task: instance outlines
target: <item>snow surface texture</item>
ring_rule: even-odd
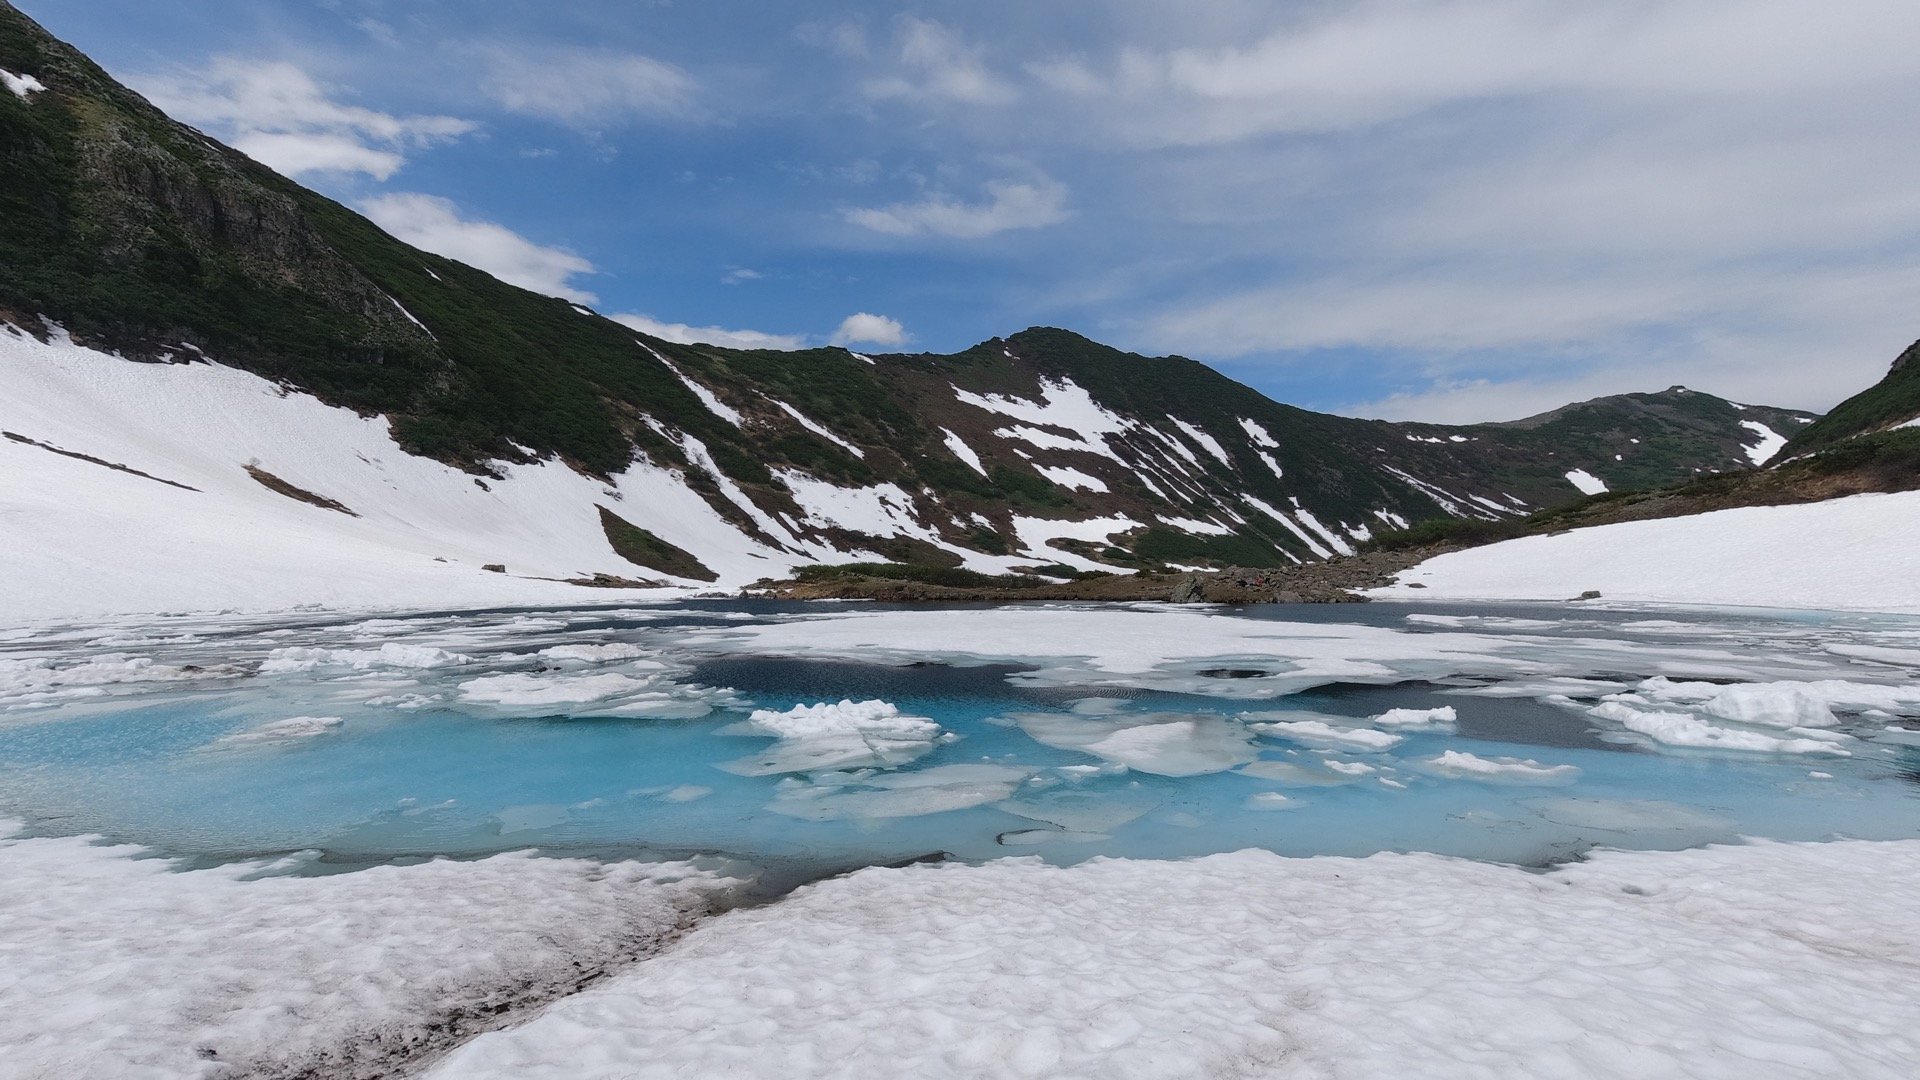
[[[1907,1078],[1920,1046],[1920,996],[1911,988],[1920,948],[1908,928],[1920,874],[1920,841],[1721,847],[1674,853],[1610,853],[1546,874],[1419,854],[1295,860],[1249,851],[1178,863],[1100,860],[1061,870],[1033,860],[869,870],[809,887],[779,904],[718,917],[663,955],[552,1007],[524,1026],[479,1036],[430,1074],[440,1080],[582,1080],[693,1076],[780,1077],[1480,1077]]]
[[[138,848],[97,846],[84,837],[22,839],[11,822],[0,822],[0,1072],[18,1080],[167,1080],[295,1073],[341,1076],[440,1046],[487,1023],[499,1008],[569,993],[606,966],[650,952],[707,912],[731,881],[685,864],[603,863],[510,853],[475,862],[438,861],[320,876],[258,876],[295,865],[301,858],[181,872]]]
[[[1863,495],[1813,504],[1730,509],[1681,518],[1619,523],[1515,540],[1442,555],[1401,574],[1395,585],[1373,591],[1373,596],[1409,599],[1568,599],[1594,589],[1609,601],[1920,613],[1920,545],[1908,541],[1920,527],[1920,492]]]

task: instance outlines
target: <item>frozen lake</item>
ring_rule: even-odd
[[[98,833],[202,864],[306,850],[324,867],[528,848],[597,856],[727,854],[764,868],[769,888],[834,870],[945,854],[967,860],[1034,854],[1063,865],[1098,855],[1167,859],[1259,847],[1287,855],[1422,851],[1541,866],[1597,846],[1672,849],[1734,839],[1904,838],[1920,835],[1920,623],[1892,617],[1399,604],[1211,609],[1044,607],[925,609],[697,601],[621,608],[422,615],[402,618],[189,618],[12,633],[0,645],[0,813],[41,834]]]

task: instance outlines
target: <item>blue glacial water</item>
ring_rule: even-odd
[[[338,863],[516,849],[651,854],[725,853],[766,864],[828,869],[944,854],[968,860],[1032,854],[1063,863],[1100,855],[1171,858],[1258,846],[1291,855],[1425,851],[1538,865],[1601,846],[1677,848],[1747,836],[1781,839],[1920,836],[1920,737],[1920,699],[1903,712],[1835,706],[1847,753],[1764,753],[1665,745],[1627,732],[1587,711],[1609,688],[1532,685],[1546,678],[1604,680],[1623,690],[1652,675],[1687,674],[1665,653],[1763,654],[1789,675],[1895,688],[1920,683],[1912,668],[1835,657],[1834,642],[1913,650],[1920,628],[1914,621],[1491,607],[1385,605],[1255,609],[1218,615],[1222,626],[1283,623],[1387,629],[1407,641],[1466,628],[1523,658],[1516,672],[1409,665],[1418,677],[1338,681],[1258,701],[1243,692],[1273,671],[1227,641],[1217,664],[1189,656],[1175,677],[1093,687],[1040,677],[1053,658],[1012,641],[993,659],[939,653],[871,659],[756,646],[751,629],[792,619],[850,617],[875,608],[703,602],[606,611],[452,613],[371,620],[199,620],[15,635],[0,650],[0,812],[45,833],[93,832],[204,860],[316,849]],[[738,730],[753,712],[844,700],[882,700],[943,730],[911,760],[762,775],[740,773],[773,740]],[[1387,709],[1455,709],[1453,724],[1406,731],[1389,747],[1363,744]],[[1195,731],[1201,764],[1157,758],[1166,731]],[[1633,646],[1605,661],[1569,657],[1561,643],[1619,641]],[[1332,742],[1258,725],[1313,718],[1343,733]],[[1127,753],[1090,751],[1081,732],[1118,733]],[[1451,753],[1508,766],[1485,773],[1438,765]],[[1152,619],[1151,613],[1113,609],[1112,619]]]

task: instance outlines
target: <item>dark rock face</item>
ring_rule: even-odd
[[[1916,341],[1900,354],[1895,360],[1889,373],[1901,372],[1920,363],[1920,341]]]
[[[1183,604],[1206,602],[1205,590],[1198,574],[1188,574],[1177,580],[1170,592],[1169,599],[1172,603]]]

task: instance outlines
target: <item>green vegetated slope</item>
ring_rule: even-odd
[[[1843,402],[1818,421],[1804,428],[1785,450],[1784,456],[1793,456],[1821,449],[1861,435],[1888,429],[1920,418],[1920,341],[1901,353],[1886,376],[1877,384]]]
[[[1579,468],[1614,486],[1651,486],[1745,466],[1755,418],[1789,437],[1810,415],[1737,407],[1708,395],[1680,391],[1599,399],[1514,424],[1456,427],[1357,420],[1281,405],[1191,359],[1126,354],[1064,330],[1035,328],[951,355],[860,356],[837,347],[782,353],[672,344],[398,241],[363,217],[171,119],[0,0],[0,67],[33,75],[48,88],[26,97],[0,92],[0,318],[37,332],[48,319],[86,343],[144,360],[215,359],[306,390],[328,402],[390,417],[406,449],[483,473],[491,460],[558,456],[582,471],[608,476],[641,459],[672,470],[742,531],[789,551],[812,545],[939,565],[960,561],[953,548],[994,553],[1022,550],[1022,520],[1113,520],[1111,537],[1054,541],[1054,547],[1120,567],[1169,563],[1266,564],[1316,557],[1390,526],[1446,515],[1506,518],[1579,498],[1566,473]],[[897,511],[893,522],[823,510],[818,484],[882,492]],[[1026,406],[1075,401],[1083,391],[1115,428],[1086,440],[1065,411],[1022,421]],[[699,567],[644,541],[645,511],[627,507],[625,544],[654,569]],[[717,397],[739,422],[708,408],[682,375]],[[792,536],[771,536],[758,519],[790,522]]]

